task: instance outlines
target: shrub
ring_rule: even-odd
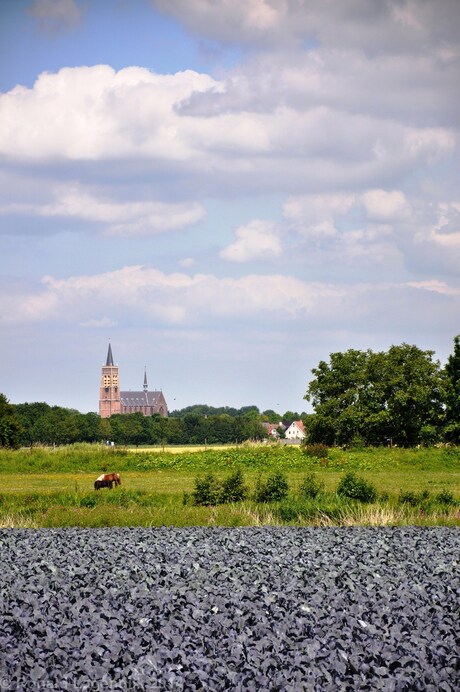
[[[435,499],[439,504],[446,505],[451,505],[455,503],[455,500],[453,495],[450,491],[444,490],[442,491],[436,495]]]
[[[302,444],[302,450],[306,456],[321,459],[328,459],[329,449],[326,445],[319,443],[313,444]]]
[[[244,500],[247,496],[248,490],[244,483],[244,478],[242,470],[238,469],[223,481],[222,485],[220,501],[223,503],[239,502]]]
[[[80,507],[92,508],[96,506],[97,502],[97,498],[95,494],[90,494],[92,495],[86,495],[81,498],[80,503]]]
[[[222,491],[221,485],[214,475],[208,472],[204,477],[198,476],[195,480],[195,489],[192,494],[195,505],[214,505],[219,503]]]
[[[282,472],[278,471],[271,475],[264,481],[259,477],[256,487],[255,494],[255,500],[258,502],[264,502],[279,501],[285,498],[288,492],[288,483],[286,477]]]
[[[311,473],[306,476],[303,481],[300,487],[300,494],[302,498],[314,499],[324,491],[324,481],[318,481],[315,474]]]
[[[199,505],[214,505],[224,503],[238,502],[244,500],[247,495],[247,488],[244,483],[244,477],[241,470],[237,469],[234,473],[229,476],[221,483],[213,474],[209,473],[203,477],[199,476],[195,479],[195,490],[192,494],[194,504]],[[183,505],[187,504],[189,499],[188,493],[183,498]]]
[[[419,503],[419,499],[416,493],[411,491],[401,492],[398,499],[399,504],[406,504],[412,506],[417,506]]]
[[[354,473],[350,472],[343,477],[339,483],[337,490],[338,495],[363,502],[374,502],[377,496],[377,492],[374,486],[363,479],[357,476]]]
[[[425,505],[429,502],[430,498],[430,494],[428,490],[424,490],[419,493],[418,494],[410,491],[402,492],[398,499],[399,504],[405,504],[409,505],[413,507]]]

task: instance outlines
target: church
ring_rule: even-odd
[[[146,416],[150,416],[154,414],[159,414],[166,418],[168,414],[167,404],[162,391],[148,391],[147,376],[145,371],[144,376],[143,391],[120,391],[118,365],[114,365],[111,344],[109,344],[106,362],[102,367],[99,406],[99,411],[101,418],[108,418],[113,415],[118,414],[122,415],[139,412]]]

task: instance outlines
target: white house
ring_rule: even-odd
[[[300,420],[291,423],[291,425],[286,429],[285,434],[285,438],[293,440],[301,440],[306,437],[305,428],[303,422]]]

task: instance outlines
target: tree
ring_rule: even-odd
[[[349,443],[354,437],[362,432],[362,417],[360,395],[364,387],[366,363],[371,353],[351,349],[344,353],[339,352],[330,354],[330,362],[321,361],[311,372],[316,376],[310,383],[305,398],[311,401],[316,414],[311,420],[308,433],[309,441],[323,443],[328,445]]]
[[[269,423],[276,424],[280,422],[282,418],[280,414],[271,409],[268,409],[262,412],[262,420],[263,420]]]
[[[305,398],[312,401],[316,414],[309,420],[308,431],[309,441],[327,444],[348,444],[357,440],[367,444],[384,444],[389,441],[408,446],[416,444],[422,440],[424,430],[426,436],[429,425],[430,435],[439,431],[442,420],[442,382],[439,362],[432,360],[433,352],[421,350],[415,346],[404,344],[390,347],[388,352],[359,351],[351,349],[344,353],[331,353],[329,364],[322,360],[312,372],[316,377],[310,382]]]
[[[33,428],[37,420],[49,412],[51,408],[46,402],[36,402],[32,403],[28,403],[18,404],[14,407],[24,430],[22,437],[22,444],[27,445],[32,445],[35,441],[33,432]]]
[[[19,448],[21,437],[24,431],[19,418],[16,413],[14,405],[10,404],[6,396],[0,393],[0,446],[2,447]]]
[[[431,426],[440,430],[443,415],[442,396],[442,377],[439,361],[432,361],[433,351],[423,351],[416,347],[406,344],[399,346],[392,346],[387,354],[386,375],[383,390],[385,394],[384,403],[388,412],[390,424],[390,434],[398,443],[407,446],[414,445],[420,442],[422,427]]]
[[[445,422],[444,435],[447,440],[457,444],[460,443],[460,334],[454,337],[454,351],[448,358],[444,371],[445,397],[445,402],[446,406],[445,413]]]

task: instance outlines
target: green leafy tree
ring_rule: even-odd
[[[269,409],[262,412],[262,420],[267,422],[270,423],[275,424],[279,423],[282,419],[282,416],[278,413],[271,409]]]
[[[24,432],[24,429],[16,412],[15,406],[11,404],[5,395],[0,394],[0,447],[18,448],[20,445],[21,438]]]
[[[426,426],[431,426],[438,430],[441,426],[443,414],[442,397],[442,379],[439,361],[433,361],[433,351],[423,351],[416,347],[406,344],[399,346],[392,346],[388,352],[386,374],[384,390],[385,394],[384,404],[388,413],[390,424],[390,434],[400,445],[413,445],[420,442],[422,429]]]
[[[27,445],[31,445],[39,440],[35,439],[33,431],[34,426],[37,420],[46,415],[52,409],[46,402],[34,402],[32,403],[27,403],[17,404],[15,408],[23,429],[22,444]]]
[[[446,439],[457,444],[460,444],[460,334],[454,338],[454,351],[448,358],[444,371],[445,395],[445,402],[446,406],[444,435]]]
[[[413,445],[421,442],[423,429],[431,435],[440,429],[443,414],[442,401],[442,381],[439,362],[432,360],[433,351],[423,351],[415,346],[404,344],[390,347],[388,352],[359,351],[351,349],[344,353],[331,353],[329,363],[322,361],[313,371],[314,378],[310,383],[305,398],[311,401],[315,410],[315,415],[309,418],[307,429],[310,443],[349,444],[359,439],[364,444],[383,444],[390,441],[403,445]]]

